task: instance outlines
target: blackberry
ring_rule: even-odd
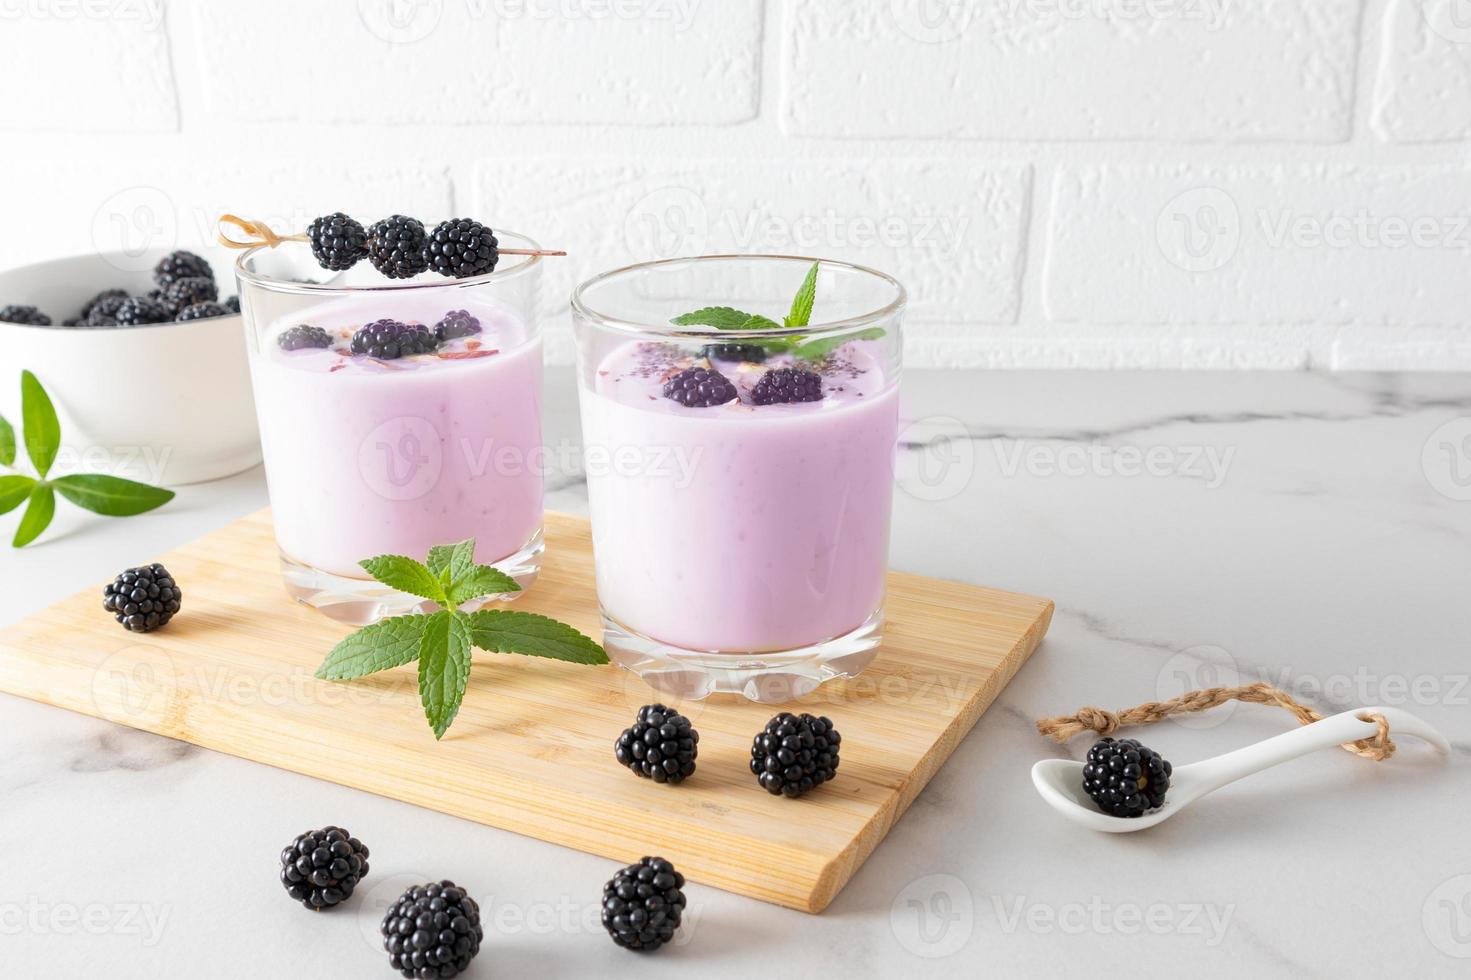
[[[450,880],[408,888],[389,908],[382,922],[381,930],[390,965],[407,978],[451,978],[465,970],[478,952],[484,937],[477,903]]]
[[[132,297],[122,302],[113,316],[118,326],[131,326],[169,322],[173,317],[168,307],[160,301],[146,297]]]
[[[29,305],[7,305],[0,308],[0,321],[37,326],[49,326],[53,324],[50,317],[40,311],[37,307]]]
[[[498,242],[491,229],[473,219],[459,218],[445,221],[437,225],[424,244],[424,255],[429,268],[442,275],[460,279],[487,273],[493,270],[498,260]]]
[[[189,251],[177,250],[164,257],[155,267],[153,274],[155,283],[161,288],[179,279],[197,277],[214,279],[213,269],[205,259]]]
[[[104,608],[115,615],[116,620],[131,632],[145,633],[164,627],[180,609],[182,595],[174,580],[164,566],[156,564],[128,569],[118,575],[115,580],[104,588]]]
[[[482,328],[479,319],[464,310],[454,310],[445,314],[435,327],[435,336],[441,343],[458,338],[481,334]]]
[[[111,310],[115,311],[117,305],[129,295],[125,290],[113,288],[101,291],[85,304],[81,309],[80,316],[84,319],[90,315],[99,305],[108,302]]]
[[[241,312],[240,302],[238,294],[225,299],[224,304],[231,313],[238,314]]]
[[[644,705],[639,711],[634,725],[623,731],[614,744],[615,756],[619,762],[641,776],[663,783],[678,784],[695,771],[699,737],[688,718],[661,704]]]
[[[319,327],[305,324],[301,324],[290,328],[276,337],[281,350],[292,351],[309,348],[329,348],[332,344],[332,338],[326,331]]]
[[[358,329],[352,336],[350,346],[353,353],[388,360],[410,355],[433,353],[438,343],[434,335],[422,324],[408,324],[390,319],[380,319]]]
[[[702,352],[704,357],[713,360],[749,362],[759,363],[765,360],[767,353],[764,347],[758,344],[742,343],[722,343],[706,345]]]
[[[218,299],[218,289],[213,279],[201,276],[179,278],[160,289],[160,301],[176,312],[199,303],[214,302]]]
[[[85,323],[85,319],[79,315],[75,317],[70,317],[63,320],[61,326],[66,327],[75,327],[83,325]]]
[[[713,369],[690,368],[681,372],[666,382],[663,388],[663,396],[688,407],[709,407],[727,403],[737,398],[736,388],[723,375]]]
[[[343,828],[330,826],[298,835],[280,854],[280,881],[292,898],[313,911],[328,910],[349,898],[359,882],[369,871],[369,849]]]
[[[630,950],[652,952],[671,940],[680,925],[686,901],[682,888],[686,880],[669,861],[656,857],[644,857],[637,863],[621,869],[604,887],[601,916],[602,924],[617,945]]]
[[[800,716],[784,712],[773,717],[753,741],[750,766],[763,788],[774,795],[797,797],[835,776],[839,763],[841,736],[827,717],[816,717],[805,713]]]
[[[424,253],[425,231],[423,224],[418,219],[396,214],[375,223],[368,229],[368,257],[376,269],[385,276],[392,279],[412,278],[426,270],[428,262]]]
[[[349,269],[368,254],[367,233],[360,223],[340,211],[314,219],[309,226],[307,232],[312,252],[321,267],[335,271],[341,271]]]
[[[751,390],[752,403],[759,405],[820,401],[823,397],[821,376],[809,370],[790,368],[782,368],[766,372]]]
[[[229,309],[222,304],[215,302],[202,302],[192,304],[181,309],[175,318],[176,322],[181,322],[225,316],[231,315]]]
[[[1103,737],[1089,749],[1083,771],[1083,787],[1103,812],[1119,817],[1139,817],[1147,810],[1161,806],[1165,801],[1173,766],[1155,752],[1133,739],[1118,739]]]
[[[83,322],[85,326],[94,327],[114,327],[118,326],[118,322],[114,316],[104,315],[94,312]]]

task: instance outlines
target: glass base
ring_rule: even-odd
[[[393,616],[436,611],[438,603],[393,589],[379,582],[336,575],[299,562],[282,553],[280,563],[288,594],[299,602],[317,609],[333,619],[354,626],[368,625]],[[520,551],[491,565],[515,580],[523,591],[529,588],[538,575],[545,546],[540,527]],[[493,603],[514,601],[522,592],[496,594],[463,604],[461,608],[468,611]]]
[[[604,647],[611,661],[639,676],[647,685],[678,699],[699,700],[716,693],[736,694],[759,703],[781,704],[806,696],[827,680],[857,676],[875,659],[882,638],[883,610],[877,610],[862,625],[846,634],[810,645],[783,651],[752,653],[721,653],[687,650],[644,636],[620,624],[603,609]]]

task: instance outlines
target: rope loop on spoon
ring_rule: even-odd
[[[1259,682],[1235,687],[1216,687],[1187,692],[1175,698],[1160,702],[1148,702],[1116,713],[1092,706],[1081,707],[1074,715],[1042,719],[1036,722],[1038,733],[1062,743],[1084,731],[1093,731],[1100,735],[1111,735],[1121,727],[1150,724],[1175,714],[1200,712],[1234,700],[1280,707],[1292,712],[1302,726],[1324,719],[1321,713],[1294,700],[1289,694],[1269,684]],[[1384,761],[1394,754],[1396,747],[1390,737],[1388,720],[1378,714],[1360,714],[1360,720],[1377,723],[1378,731],[1375,735],[1341,745],[1346,750],[1375,761]]]

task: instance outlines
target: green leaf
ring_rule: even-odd
[[[885,335],[885,330],[874,327],[846,334],[824,337],[800,344],[793,352],[796,357],[808,360],[819,360],[850,341],[876,339]]]
[[[520,586],[513,578],[490,566],[475,566],[468,575],[458,580],[451,585],[448,593],[451,604],[456,607],[465,602],[488,595],[515,592],[520,591]]]
[[[361,561],[360,565],[378,581],[400,591],[432,600],[446,606],[446,598],[437,576],[423,564],[411,558],[395,555],[382,555]]]
[[[814,262],[810,268],[792,302],[791,309],[785,321],[786,327],[801,327],[808,326],[815,299],[819,262]]]
[[[136,515],[152,510],[173,499],[175,495],[172,491],[117,477],[99,474],[78,474],[59,477],[50,482],[61,495],[77,506],[102,515],[119,517]]]
[[[28,497],[37,481],[26,475],[6,475],[0,477],[0,514],[7,513],[15,508]]]
[[[601,647],[576,629],[552,619],[531,613],[505,610],[480,610],[467,615],[470,639],[474,646],[489,652],[511,653],[550,658],[580,664],[605,664],[609,661]]]
[[[719,329],[740,329],[757,316],[727,307],[717,306],[703,308],[672,318],[671,323],[678,325],[703,325],[715,327]]]
[[[16,456],[16,445],[14,429],[4,417],[0,415],[0,465],[10,466],[14,464]]]
[[[419,656],[422,633],[429,617],[415,614],[388,618],[358,630],[336,645],[316,671],[315,677],[326,680],[349,680],[410,663]]]
[[[37,482],[31,491],[27,508],[15,533],[12,543],[13,547],[20,548],[30,543],[43,532],[53,519],[55,508],[54,492],[49,484]]]
[[[39,477],[43,478],[47,475],[60,447],[60,425],[53,405],[41,384],[30,371],[23,371],[21,383],[22,391],[22,418],[24,439],[27,451]]]
[[[469,632],[464,613],[442,611],[429,615],[422,635],[419,657],[419,682],[420,694],[426,717],[438,740],[451,725],[461,706],[467,685],[471,661]]]
[[[782,325],[766,317],[759,315],[754,315],[737,327],[727,328],[720,328],[723,329],[760,330],[780,329]]]

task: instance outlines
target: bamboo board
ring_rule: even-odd
[[[818,913],[835,897],[972,727],[1047,631],[1054,605],[1049,600],[891,572],[885,643],[877,661],[863,676],[829,684],[784,709],[752,704],[729,696],[680,705],[701,733],[698,772],[678,788],[639,779],[613,760],[613,741],[643,703],[668,701],[629,672],[478,652],[463,707],[446,738],[437,744],[422,717],[414,665],[342,685],[313,679],[326,652],[350,629],[293,602],[280,581],[269,513],[263,510],[161,557],[184,591],[183,610],[166,629],[145,635],[128,634],[101,608],[101,583],[17,624],[0,635],[0,690],[625,862],[656,853],[673,861],[693,881],[805,911]],[[758,787],[747,766],[752,737],[776,710],[803,710],[832,717],[844,737],[838,777],[798,801],[771,796]],[[586,520],[547,514],[545,566],[537,582],[514,607],[560,617],[596,638],[600,633]]]

